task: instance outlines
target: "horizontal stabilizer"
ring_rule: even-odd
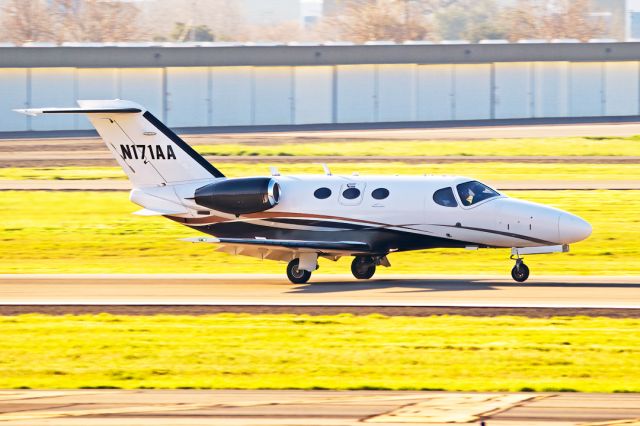
[[[157,216],[172,215],[185,214],[189,212],[186,210],[179,211],[177,210],[156,210],[146,209],[142,209],[140,210],[133,213],[133,214],[141,216]]]
[[[191,242],[214,243],[238,246],[254,246],[268,248],[278,248],[296,251],[301,250],[324,252],[351,252],[355,253],[364,252],[368,252],[371,250],[368,244],[362,242],[346,241],[315,241],[293,240],[279,240],[255,238],[256,239],[242,238],[218,238],[197,237],[184,239],[181,241]]]
[[[33,108],[29,109],[14,109],[13,111],[31,116],[37,116],[43,114],[64,114],[87,113],[140,113],[143,111],[138,108],[103,108],[99,109],[93,108]]]

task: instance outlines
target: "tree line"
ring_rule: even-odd
[[[508,6],[502,6],[495,0],[342,0],[332,13],[325,15],[316,24],[304,26],[297,22],[255,25],[248,22],[234,0],[155,0],[164,8],[158,8],[160,15],[145,17],[137,3],[112,0],[6,0],[0,12],[0,40],[21,44],[27,42],[116,42],[139,41],[261,41],[287,42],[304,41],[316,42],[343,41],[358,43],[373,41],[467,40],[473,42],[485,39],[505,39],[511,41],[526,39],[577,39],[584,42],[590,39],[615,36],[601,19],[602,14],[593,13],[592,0],[517,0]],[[180,16],[180,4],[188,5],[192,11],[191,15]]]

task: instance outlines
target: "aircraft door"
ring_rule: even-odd
[[[424,212],[422,229],[432,232],[437,236],[450,239],[462,239],[461,229],[454,225],[463,221],[464,212],[460,208],[452,187],[444,186],[436,189],[430,188],[426,193],[424,199]]]
[[[364,183],[357,183],[353,182],[342,185],[339,198],[339,203],[343,205],[350,205],[352,206],[361,204],[364,196],[366,184]]]

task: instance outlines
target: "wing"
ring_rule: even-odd
[[[296,253],[310,252],[314,252],[321,256],[336,259],[342,256],[372,252],[368,244],[362,242],[348,241],[336,241],[338,242],[327,241],[283,240],[267,239],[257,238],[253,239],[245,238],[220,238],[196,237],[192,238],[183,239],[183,241],[198,243],[207,243],[220,244],[221,246],[217,251],[240,255],[245,255],[264,259],[281,260],[291,260]]]

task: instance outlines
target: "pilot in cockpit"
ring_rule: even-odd
[[[459,185],[458,186],[458,193],[464,205],[467,206],[473,205],[477,203],[486,199],[498,196],[499,194],[490,188],[483,184],[477,181],[472,181]]]

